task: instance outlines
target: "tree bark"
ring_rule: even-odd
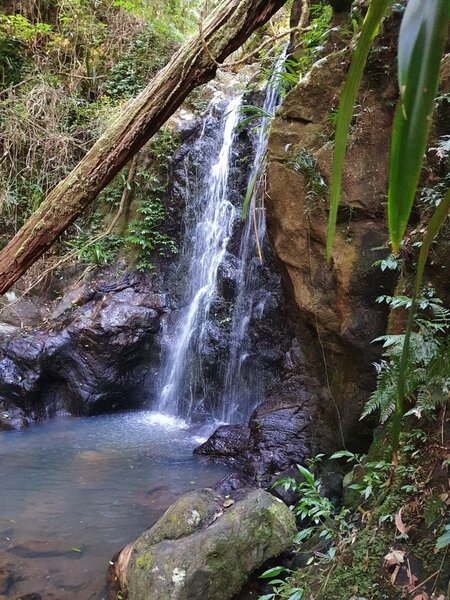
[[[300,19],[302,14],[303,0],[294,0],[291,10],[290,15],[290,23],[289,25],[291,29],[299,25]],[[291,34],[289,43],[287,51],[288,56],[292,54],[297,44],[298,32],[294,31]]]
[[[6,292],[34,262],[46,252],[59,236],[86,208],[117,173],[161,127],[194,88],[212,79],[219,65],[234,51],[241,46],[252,33],[270,19],[287,0],[227,0],[218,7],[205,22],[199,32],[177,52],[167,66],[161,70],[136,99],[129,103],[124,110],[70,174],[52,190],[44,202],[0,253],[0,294]]]

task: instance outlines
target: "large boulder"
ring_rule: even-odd
[[[124,591],[128,591],[128,600],[227,600],[237,593],[250,573],[270,558],[278,555],[290,545],[296,530],[294,516],[284,503],[262,490],[240,490],[234,493],[233,500],[220,495],[212,489],[202,489],[187,494],[172,505],[159,521],[133,544],[126,547],[115,562],[116,574]]]
[[[90,284],[70,291],[55,307],[47,324],[22,330],[7,331],[0,339],[0,401],[6,414],[14,414],[14,407],[21,409],[20,418],[27,417],[38,420],[50,417],[62,410],[77,416],[94,414],[139,406],[145,397],[142,391],[144,383],[151,380],[159,361],[159,349],[155,335],[160,327],[160,316],[163,311],[163,298],[156,293],[141,288],[126,277],[122,280],[94,285]],[[3,418],[5,428],[13,422]]]
[[[196,454],[214,459],[243,471],[254,480],[267,484],[271,481],[273,475],[288,468],[292,465],[304,463],[307,458],[313,455],[319,450],[328,452],[333,449],[334,433],[326,423],[320,407],[324,404],[325,390],[316,389],[317,383],[307,376],[298,374],[298,366],[297,373],[293,374],[279,385],[276,391],[253,412],[247,425],[222,425],[212,434],[208,440],[195,450]]]

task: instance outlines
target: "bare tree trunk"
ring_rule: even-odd
[[[165,68],[161,70],[136,99],[128,104],[124,110],[66,179],[57,185],[42,204],[0,254],[0,294],[6,292],[35,261],[45,253],[65,229],[80,215],[117,173],[160,128],[194,88],[213,78],[220,63],[244,43],[251,33],[264,24],[287,0],[227,0],[220,5],[205,22],[200,32],[180,49]]]

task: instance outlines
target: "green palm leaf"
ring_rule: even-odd
[[[388,8],[394,0],[372,0],[364,22],[359,40],[353,56],[348,76],[346,80],[341,98],[337,117],[330,200],[330,209],[327,233],[326,258],[329,262],[335,233],[337,214],[341,191],[343,165],[349,130],[354,110],[355,102],[369,51],[377,34],[382,20]]]
[[[409,0],[400,29],[398,53],[398,76],[401,96],[395,114],[392,139],[389,180],[388,207],[389,230],[394,253],[398,251],[407,226],[418,184],[431,123],[431,118],[438,86],[440,61],[444,50],[450,11],[450,4],[448,0]]]

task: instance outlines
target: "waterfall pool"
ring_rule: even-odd
[[[32,592],[40,594],[43,600],[99,600],[105,597],[105,582],[110,559],[119,550],[153,524],[170,504],[182,494],[192,489],[210,486],[228,473],[224,467],[201,464],[191,453],[209,432],[190,429],[183,421],[156,413],[141,411],[137,412],[85,418],[59,418],[30,428],[22,432],[0,432],[0,597],[13,598]]]

